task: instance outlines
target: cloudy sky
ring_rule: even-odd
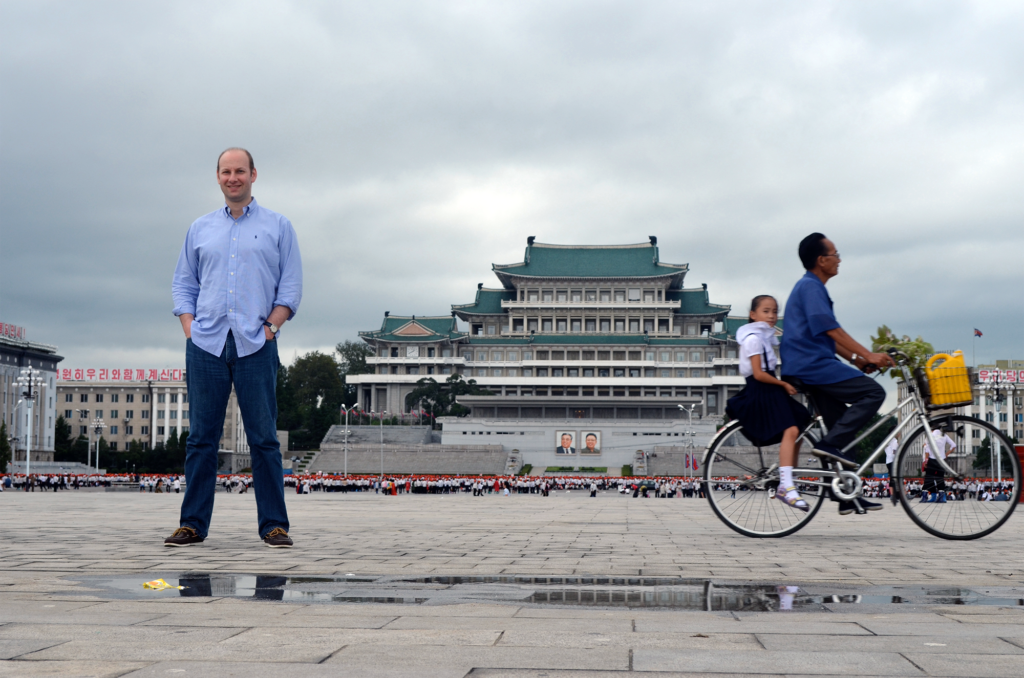
[[[527,236],[562,244],[635,243],[657,234],[663,261],[691,264],[687,285],[708,284],[714,302],[732,304],[738,313],[755,293],[786,295],[802,272],[795,251],[801,237],[817,229],[834,239],[844,259],[840,276],[828,284],[841,322],[863,342],[879,323],[970,354],[973,327],[981,328],[977,359],[1022,358],[1024,119],[1024,12],[1017,2],[718,2],[559,0],[503,2],[60,2],[3,0],[0,4],[0,319],[28,329],[30,339],[57,345],[68,366],[183,366],[183,335],[171,312],[170,279],[185,232],[195,218],[223,204],[214,173],[218,151],[233,144],[248,147],[257,159],[257,200],[294,221],[305,265],[305,299],[282,339],[285,362],[307,350],[324,349],[379,325],[383,314],[448,314],[451,304],[472,301],[477,282],[498,286],[489,265],[521,260]]]

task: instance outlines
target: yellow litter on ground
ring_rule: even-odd
[[[188,587],[169,585],[163,578],[146,582],[142,585],[144,589],[159,590],[175,589],[182,590]]]

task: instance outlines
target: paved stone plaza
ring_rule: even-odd
[[[839,517],[828,504],[806,530],[783,540],[750,540],[727,530],[702,500],[634,499],[608,493],[591,500],[585,493],[499,496],[288,495],[295,549],[268,550],[256,536],[254,495],[218,495],[211,536],[203,545],[166,549],[161,542],[176,525],[180,496],[124,492],[2,493],[6,538],[0,564],[0,676],[240,676],[287,675],[572,677],[633,672],[655,676],[731,675],[1024,676],[1024,607],[1011,601],[1002,605],[823,604],[814,612],[712,612],[619,606],[539,605],[519,600],[413,604],[264,602],[228,596],[176,597],[132,587],[118,594],[94,584],[100,575],[176,578],[180,573],[363,576],[491,575],[657,577],[798,585],[810,590],[846,593],[866,587],[964,587],[1009,599],[1024,597],[1023,518],[1017,515],[997,534],[974,542],[946,542],[923,533],[897,508],[866,516]]]

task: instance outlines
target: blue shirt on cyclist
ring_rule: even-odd
[[[823,282],[810,270],[794,286],[785,308],[785,322],[780,351],[783,374],[796,377],[809,384],[816,385],[832,384],[863,376],[859,370],[839,360],[836,354],[836,342],[826,333],[840,327],[833,311],[833,303]]]

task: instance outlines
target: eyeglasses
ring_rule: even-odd
[[[840,253],[837,251],[835,252],[830,254],[822,255],[820,256],[831,257],[836,257],[837,259],[841,259]]]

